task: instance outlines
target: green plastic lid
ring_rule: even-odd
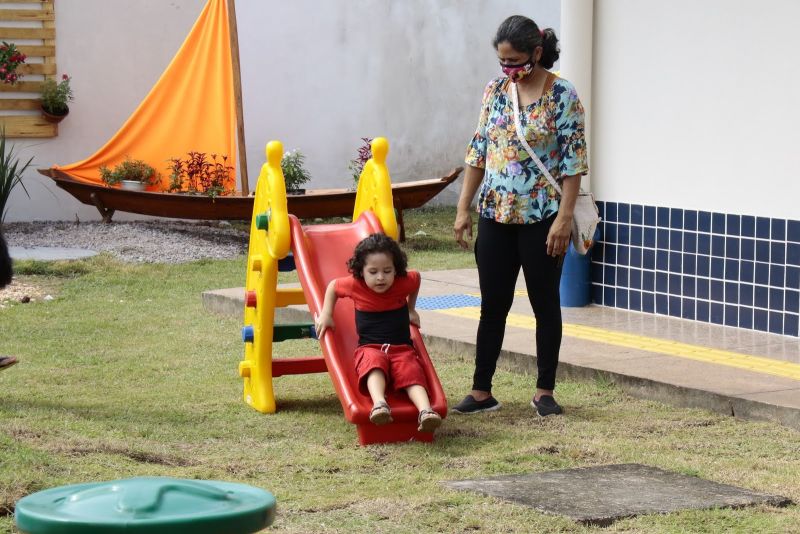
[[[143,477],[105,482],[71,485],[52,488],[26,496],[16,503],[15,517],[17,528],[27,534],[94,534],[98,533],[197,534],[241,534],[257,532],[273,523],[275,514],[275,497],[268,492],[248,485],[218,481],[190,480],[161,477]]]

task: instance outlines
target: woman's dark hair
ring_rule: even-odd
[[[366,261],[368,255],[376,253],[384,253],[391,256],[397,276],[407,276],[407,257],[396,241],[384,234],[375,233],[371,235],[359,242],[354,251],[354,255],[348,260],[347,265],[349,270],[356,279],[363,279],[363,271]]]
[[[549,70],[559,58],[560,50],[555,32],[551,27],[541,30],[533,20],[520,15],[509,17],[500,24],[493,42],[495,50],[500,43],[507,42],[518,52],[532,54],[537,46],[543,46],[542,56],[538,64]]]

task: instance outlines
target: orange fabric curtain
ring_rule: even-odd
[[[186,158],[189,151],[228,156],[228,165],[236,168],[236,120],[232,65],[227,0],[209,0],[180,49],[151,91],[114,136],[94,154],[86,159],[69,165],[54,167],[78,179],[94,183],[102,183],[98,167],[105,166],[111,168],[128,157],[143,160],[160,172],[163,187],[169,183],[169,158]],[[228,186],[235,189],[235,170]],[[157,185],[149,189],[161,190]]]

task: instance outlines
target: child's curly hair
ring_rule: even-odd
[[[388,255],[392,258],[397,277],[398,276],[407,276],[407,257],[396,241],[384,234],[375,233],[362,240],[355,248],[353,256],[348,260],[347,265],[349,270],[355,278],[363,280],[363,270],[365,266],[367,256],[376,253],[384,253]]]

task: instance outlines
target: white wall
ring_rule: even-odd
[[[476,125],[483,86],[500,71],[490,42],[499,23],[512,13],[530,16],[542,25],[559,28],[559,0],[339,0],[335,1],[311,0],[237,0],[236,5],[240,41],[248,166],[252,185],[263,162],[266,141],[280,138],[286,149],[299,148],[306,154],[313,187],[346,187],[353,184],[346,166],[360,144],[360,137],[384,135],[390,140],[389,168],[394,181],[437,177],[462,164],[464,151]],[[56,139],[14,141],[24,154],[34,155],[38,167],[71,163],[91,155],[111,137],[148,92],[179,47],[204,4],[204,0],[73,0],[56,2],[58,67],[72,76],[76,100]],[[82,205],[34,171],[25,175],[31,201],[20,191],[14,192],[7,221],[39,219],[100,219],[93,207]],[[456,187],[441,198],[454,201]]]
[[[796,68],[800,37],[795,27],[800,16],[800,3],[793,0],[705,0],[701,2],[694,0],[602,0],[595,2],[593,104],[592,188],[598,199],[797,219],[798,167],[797,126],[800,121],[800,70]]]
[[[22,155],[34,156],[34,167],[45,168],[55,164],[66,164],[85,159],[107,142],[151,89],[187,35],[204,4],[204,0],[112,0],[64,0],[56,2],[56,60],[59,72],[71,75],[75,101],[70,104],[70,114],[59,126],[59,137],[42,139],[12,139]],[[27,172],[24,181],[32,199],[27,198],[21,188],[17,188],[9,200],[10,208],[6,222],[18,220],[76,220],[99,220],[99,215],[94,207],[83,205],[34,170]],[[113,219],[136,218],[118,212]]]

